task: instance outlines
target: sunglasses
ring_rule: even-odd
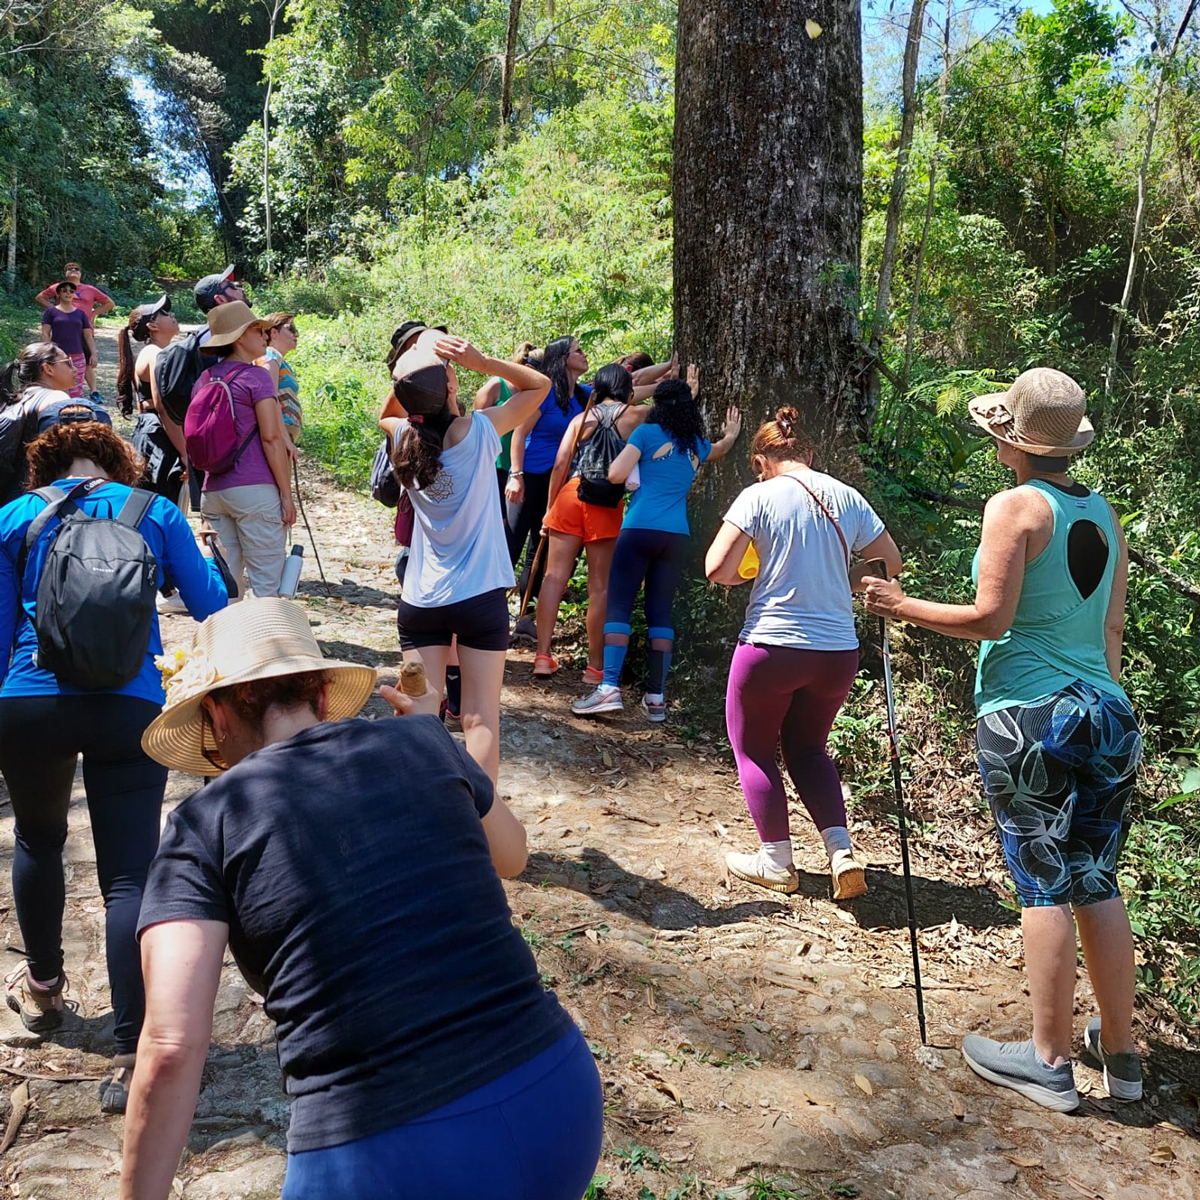
[[[205,733],[211,734],[215,740],[215,735],[212,729],[211,720],[206,710],[202,710],[201,739],[201,745],[200,749],[202,757],[211,765],[222,772],[228,769],[228,764],[215,744],[210,748],[205,745]]]

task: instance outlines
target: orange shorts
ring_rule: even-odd
[[[542,522],[547,529],[580,538],[584,544],[602,540],[615,539],[620,531],[623,514],[623,505],[611,508],[588,504],[580,500],[578,495],[579,477],[571,479],[562,487]]]

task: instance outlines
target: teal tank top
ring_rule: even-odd
[[[1102,692],[1127,699],[1126,694],[1109,672],[1105,655],[1105,623],[1118,557],[1118,543],[1109,506],[1095,491],[1078,498],[1042,481],[1033,480],[1022,486],[1034,488],[1049,502],[1055,524],[1049,544],[1036,558],[1026,564],[1021,595],[1011,628],[1000,639],[981,643],[974,697],[978,716],[1013,706],[1031,703],[1081,680]],[[1100,583],[1085,600],[1071,577],[1068,561],[1068,539],[1071,525],[1080,519],[1092,521],[1103,533],[1110,551]],[[978,551],[973,566],[973,580],[978,581]]]

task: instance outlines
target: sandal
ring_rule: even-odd
[[[535,657],[532,674],[536,677],[549,677],[559,670],[559,665],[552,655],[539,653]]]
[[[100,1083],[99,1094],[101,1111],[109,1113],[124,1113],[127,1107],[129,1091],[136,1060],[136,1054],[119,1054],[114,1057],[112,1076]]]

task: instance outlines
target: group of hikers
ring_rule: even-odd
[[[100,1105],[126,1114],[122,1200],[169,1197],[201,1084],[226,947],[272,1017],[292,1112],[284,1200],[345,1196],[580,1200],[602,1149],[603,1095],[593,1056],[514,926],[502,882],[525,869],[526,833],[498,793],[502,680],[511,641],[533,636],[535,677],[557,673],[552,634],[579,551],[587,552],[587,661],[576,716],[619,712],[633,610],[641,591],[648,645],[640,707],[651,723],[665,720],[677,590],[689,557],[688,495],[700,469],[734,450],[742,418],[732,406],[716,440],[708,439],[697,369],[633,354],[594,373],[575,336],[492,357],[448,329],[409,319],[390,338],[373,494],[395,508],[403,685],[379,689],[399,720],[357,719],[377,684],[373,668],[323,657],[302,607],[278,594],[293,506],[289,475],[302,425],[290,314],[257,318],[230,269],[195,285],[206,328],[181,335],[166,298],[134,309],[122,334],[122,387],[139,413],[133,442],[79,410],[27,433],[16,495],[0,513],[0,764],[16,817],[12,889],[26,957],[8,976],[6,1000],[30,1031],[49,1034],[64,1021],[63,848],[76,763],[80,754],[104,908],[116,1054]],[[1092,441],[1082,388],[1061,372],[1037,368],[969,407],[1016,481],[985,507],[972,604],[944,604],[904,594],[900,549],[862,493],[820,469],[796,407],[781,405],[749,440],[754,482],[733,499],[703,558],[711,583],[751,588],[728,677],[725,721],[758,848],[725,858],[735,879],[784,895],[798,888],[782,762],[825,847],[835,901],[854,900],[868,888],[827,739],[859,669],[853,595],[873,613],[980,643],[976,694],[981,777],[1021,906],[1034,1028],[1022,1043],[966,1037],[962,1054],[977,1075],[1061,1112],[1078,1106],[1072,1057],[1077,925],[1099,1008],[1083,1038],[1114,1099],[1138,1100],[1143,1083],[1132,1032],[1134,945],[1116,874],[1141,747],[1141,731],[1119,682],[1128,552],[1109,503],[1071,477],[1071,459]],[[10,405],[69,404],[80,373],[75,353],[52,339],[26,347],[10,371]],[[164,656],[157,613],[163,590],[199,624],[189,645]],[[208,781],[159,826],[168,768]],[[174,450],[178,469],[158,482],[138,444]],[[459,369],[486,378],[469,409],[460,395]],[[461,721],[463,746],[445,730],[446,713]]]

